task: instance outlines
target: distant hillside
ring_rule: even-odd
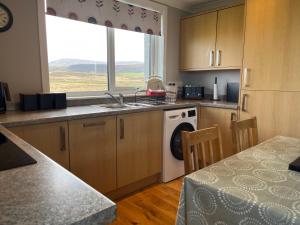
[[[96,73],[94,72],[101,74],[105,73],[107,70],[107,66],[105,62],[93,61],[88,60],[72,59],[60,59],[49,63],[49,71],[52,72],[71,72],[92,73]],[[140,73],[144,72],[144,64],[140,62],[130,61],[126,62],[118,62],[116,63],[116,67],[115,69],[117,73],[127,72],[130,73]]]

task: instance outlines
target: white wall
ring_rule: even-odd
[[[8,83],[14,103],[19,100],[19,93],[34,93],[42,91],[39,45],[37,9],[36,0],[2,0],[1,2],[9,7],[12,12],[14,19],[14,23],[12,27],[9,31],[0,34],[0,80]]]

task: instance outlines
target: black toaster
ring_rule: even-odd
[[[183,96],[182,94],[183,99],[203,99],[204,97],[204,87],[194,87],[186,86],[184,87],[183,88]]]

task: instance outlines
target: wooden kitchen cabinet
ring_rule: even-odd
[[[70,121],[69,124],[70,150],[70,168],[71,172],[102,193],[106,193],[115,190],[117,186],[116,173],[116,156],[116,117],[101,117],[95,118]]]
[[[68,126],[67,122],[60,122],[56,123],[50,123],[35,125],[23,126],[11,128],[9,129],[30,144],[49,157],[65,168],[69,170],[69,143],[68,130]]]
[[[181,31],[180,66],[180,70],[201,70],[213,67],[214,55],[216,39],[217,12],[213,12],[211,13],[184,18],[181,21]]]
[[[233,142],[231,127],[231,120],[233,119],[237,119],[237,111],[238,110],[207,107],[200,107],[199,109],[198,128],[201,129],[207,128],[212,126],[217,123],[220,127],[222,136],[222,140],[223,148],[224,158],[228,157],[236,153],[236,148]]]
[[[300,57],[300,1],[298,0],[247,0],[246,5],[246,21],[245,38],[243,70],[243,84],[242,88],[246,90],[263,90],[300,91],[300,69],[299,65]]]
[[[258,132],[259,142],[269,139],[277,135],[289,136],[292,137],[300,138],[300,128],[299,124],[300,118],[300,107],[299,102],[300,96],[300,92],[292,92],[270,91],[249,91],[243,90],[241,93],[241,104],[240,119],[245,119],[257,116]]]
[[[242,64],[243,35],[244,27],[244,5],[241,5],[209,13],[183,18],[181,21],[181,42],[180,65],[180,69],[184,71],[211,70],[216,69],[240,69]]]
[[[239,6],[233,7],[226,9],[218,11],[217,39],[216,44],[216,61],[215,66],[219,68],[229,69],[232,68],[241,68],[242,62],[244,27],[244,4]]]
[[[151,111],[153,112],[148,112],[128,114],[121,115],[117,117],[117,184],[118,188],[125,186],[151,176],[161,173],[162,138],[163,124],[163,115],[161,111]]]

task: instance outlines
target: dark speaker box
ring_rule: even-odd
[[[54,96],[54,108],[57,109],[65,109],[67,106],[66,93],[55,93]]]
[[[227,101],[230,102],[238,103],[239,97],[239,88],[240,84],[238,83],[227,83]]]
[[[54,107],[55,95],[52,93],[42,93],[38,94],[39,109],[42,110],[54,109]]]
[[[21,92],[20,97],[20,106],[21,110],[26,111],[31,111],[38,110],[38,96],[35,94],[22,94]]]

